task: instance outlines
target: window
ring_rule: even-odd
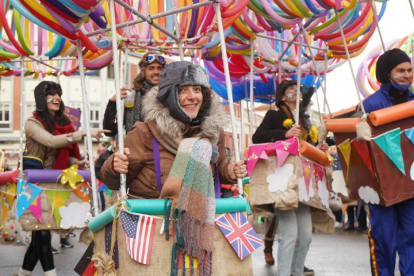
[[[4,103],[0,104],[0,130],[8,130],[8,131],[12,129],[11,114],[11,103]]]
[[[90,122],[91,128],[100,128],[100,124],[101,120],[100,115],[100,103],[91,103],[89,108],[90,112]]]
[[[114,66],[112,62],[107,68],[108,70],[107,69],[108,74],[107,77],[109,79],[114,79]]]
[[[27,103],[26,104],[25,116],[25,120],[26,120],[31,117],[33,113],[36,109],[36,104],[31,102]]]

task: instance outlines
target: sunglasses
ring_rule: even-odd
[[[151,64],[156,61],[157,62],[161,64],[161,65],[165,65],[166,61],[164,57],[160,55],[152,54],[150,54],[145,57],[145,63],[147,64]]]

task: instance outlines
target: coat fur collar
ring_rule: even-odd
[[[143,100],[143,113],[145,117],[145,122],[154,121],[156,122],[158,130],[162,136],[166,136],[172,139],[183,139],[183,133],[188,127],[183,123],[171,117],[168,108],[164,107],[160,101],[155,98],[158,93],[158,86],[155,86],[144,95]],[[204,118],[202,122],[202,131],[196,136],[209,139],[212,144],[216,145],[219,139],[220,133],[224,127],[228,126],[229,122],[228,116],[225,111],[217,95],[212,91],[212,100],[211,104],[210,115]]]

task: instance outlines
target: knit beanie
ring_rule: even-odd
[[[381,83],[391,83],[390,77],[390,73],[394,68],[400,64],[406,62],[410,62],[411,64],[411,60],[405,52],[398,48],[393,48],[395,49],[388,50],[381,55],[378,59],[376,67],[376,76],[377,80]]]

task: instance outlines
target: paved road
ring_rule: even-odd
[[[346,232],[338,229],[335,234],[314,233],[312,242],[306,263],[307,266],[314,269],[317,276],[370,276],[369,259],[369,252],[367,236],[356,232]],[[85,245],[76,243],[78,237],[70,239],[76,246],[71,249],[60,249],[60,254],[55,255],[55,262],[59,276],[72,276],[77,274],[73,270],[77,262],[86,249]],[[0,276],[10,276],[15,274],[20,267],[25,251],[25,247],[4,246],[0,246]],[[276,275],[276,266],[267,266],[264,262],[263,250],[258,250],[253,255],[254,276],[271,276]],[[59,243],[58,236],[54,233],[52,243],[57,249]],[[39,263],[34,272],[34,276],[43,275]],[[276,258],[277,245],[274,249],[274,255]],[[79,234],[79,230],[75,233]]]

